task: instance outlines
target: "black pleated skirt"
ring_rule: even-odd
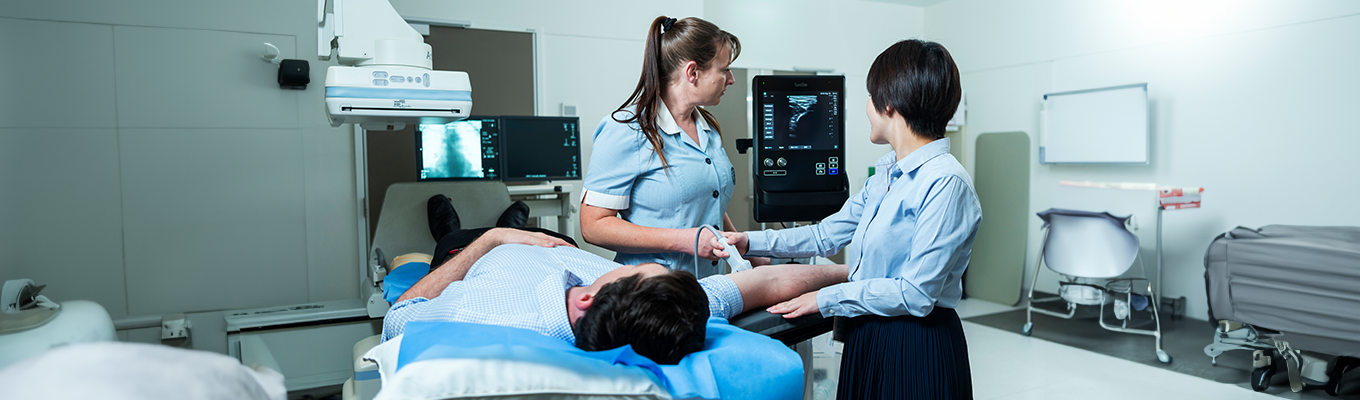
[[[845,345],[839,375],[837,400],[879,399],[973,399],[971,377],[965,337],[958,314],[952,309],[936,308],[926,317],[904,316],[894,317],[864,316],[845,319],[844,338]]]

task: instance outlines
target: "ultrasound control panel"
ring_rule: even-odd
[[[836,76],[759,76],[754,83],[755,120],[756,179],[761,180],[761,188],[773,192],[797,192],[838,190],[843,183],[841,163],[844,157],[844,78]]]

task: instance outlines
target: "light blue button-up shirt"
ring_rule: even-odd
[[[583,204],[619,211],[620,218],[636,225],[659,228],[686,229],[706,225],[723,226],[723,218],[735,185],[734,169],[724,150],[720,136],[696,111],[695,120],[699,141],[695,142],[680,129],[663,102],[658,102],[658,123],[669,170],[663,169],[659,158],[637,124],[622,124],[609,117],[604,117],[595,131],[590,164],[585,177]],[[691,269],[696,257],[685,253],[652,253],[640,254],[618,253],[614,261],[625,264],[658,263],[670,268]],[[718,271],[712,261],[700,260],[699,277]],[[627,116],[635,109],[631,107],[618,115]]]
[[[875,162],[878,173],[867,180],[864,189],[852,196],[838,212],[813,225],[778,231],[749,232],[749,255],[787,257],[832,256],[852,241],[858,244],[859,254],[851,270],[849,282],[827,287],[818,291],[817,302],[823,316],[904,315],[927,316],[936,306],[955,308],[962,295],[962,279],[981,218],[981,209],[969,175],[949,152],[948,138],[929,143],[898,161],[892,151]]]
[[[575,344],[575,339],[566,310],[566,290],[574,286],[588,286],[601,276],[621,265],[568,245],[550,248],[513,244],[507,244],[494,248],[473,264],[463,280],[452,282],[434,299],[418,297],[396,303],[385,316],[382,341],[392,339],[403,332],[406,323],[413,321],[469,322],[527,329]],[[698,281],[708,296],[711,317],[730,319],[742,310],[743,304],[739,289],[731,279],[722,275],[714,275]]]

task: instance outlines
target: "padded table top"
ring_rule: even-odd
[[[730,321],[731,325],[776,339],[789,346],[802,342],[832,330],[834,323],[834,318],[826,318],[819,314],[812,314],[786,320],[782,315],[771,313],[762,309],[756,309],[737,316]]]

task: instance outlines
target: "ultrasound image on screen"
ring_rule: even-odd
[[[498,179],[499,153],[499,141],[496,130],[496,119],[470,119],[442,125],[420,125],[417,130],[419,142],[420,180],[469,179]]]
[[[763,93],[762,111],[763,117],[763,142],[766,150],[830,150],[838,147],[839,101],[837,92],[784,92],[772,91]]]

